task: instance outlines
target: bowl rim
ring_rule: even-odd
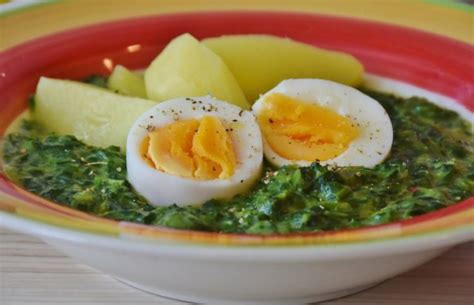
[[[471,214],[474,210],[474,196],[462,202],[453,204],[449,207],[401,221],[376,226],[332,231],[265,235],[239,234],[185,230],[180,230],[122,222],[118,222],[88,214],[51,202],[25,191],[18,187],[13,185],[10,193],[0,192],[0,209],[10,213],[14,212],[27,218],[38,219],[61,226],[108,235],[141,237],[145,240],[170,240],[198,244],[254,246],[259,245],[313,245],[346,244],[401,238],[426,234],[430,232],[451,232],[455,229],[462,231],[474,223]],[[0,63],[4,62],[1,58],[44,41],[62,38],[81,32],[93,31],[107,27],[112,27],[126,23],[155,18],[158,16],[147,16],[102,23],[73,29],[41,37],[16,46],[0,53]],[[292,12],[266,12],[271,15],[309,16],[339,20],[350,20],[354,22],[384,27],[426,35],[433,39],[447,40],[462,45],[466,44],[456,41],[452,41],[448,38],[415,30],[373,21],[355,20],[351,18]],[[162,18],[166,15],[173,16],[220,14],[229,14],[229,12],[211,11],[213,12],[184,13],[157,15]],[[251,11],[246,14],[263,13],[260,11]],[[20,193],[20,197],[14,198],[15,192]],[[8,182],[12,184],[8,179],[2,179]]]
[[[118,251],[125,253],[166,257],[177,259],[192,259],[200,261],[214,260],[218,261],[279,262],[303,262],[320,260],[327,261],[375,257],[389,254],[394,255],[419,252],[450,247],[473,240],[474,224],[449,229],[442,231],[432,231],[417,235],[392,239],[379,239],[368,242],[354,243],[314,244],[301,244],[297,246],[275,245],[257,245],[249,246],[235,245],[223,247],[215,244],[205,244],[183,243],[167,240],[158,240],[161,242],[154,242],[134,236],[123,236],[119,238],[74,230],[70,228],[63,228],[31,219],[0,211],[0,222],[4,226],[18,232],[37,236],[53,246],[81,245],[107,251]]]

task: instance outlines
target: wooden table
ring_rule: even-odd
[[[20,234],[4,229],[0,229],[0,305],[47,305],[62,304],[66,305],[153,304],[184,304],[180,302],[165,299],[136,290],[117,281],[111,277],[73,260],[36,238]],[[349,304],[380,305],[474,305],[474,241],[454,248],[440,257],[418,268],[361,293],[337,300],[321,303],[327,305]]]

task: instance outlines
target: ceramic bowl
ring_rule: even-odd
[[[299,304],[335,298],[362,290],[428,261],[453,246],[473,239],[474,198],[454,204],[447,208],[399,222],[380,226],[331,232],[262,236],[181,231],[114,221],[93,216],[53,203],[29,193],[14,185],[1,172],[0,179],[0,224],[8,228],[37,236],[67,254],[130,285],[149,292],[185,301],[216,304]],[[26,98],[32,93],[40,76],[80,79],[94,73],[107,74],[118,63],[134,69],[143,69],[173,37],[188,31],[199,38],[236,33],[264,33],[288,37],[314,45],[352,53],[364,63],[368,73],[365,79],[367,86],[405,96],[417,95],[426,96],[435,102],[456,110],[472,122],[474,105],[473,48],[457,41],[409,29],[357,20],[307,14],[246,11],[242,12],[207,12],[156,16],[119,21],[77,29],[34,40],[0,53],[0,134],[4,133],[7,127],[26,107]]]

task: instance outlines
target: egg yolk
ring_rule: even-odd
[[[150,165],[158,170],[174,175],[182,177],[206,180],[211,179],[224,179],[233,175],[236,167],[236,159],[231,139],[222,123],[217,117],[211,116],[205,116],[199,120],[194,119],[179,121],[160,128],[156,128],[144,139],[141,149],[146,160]]]
[[[264,101],[262,108],[259,113],[257,119],[267,142],[273,150],[277,154],[286,159],[296,161],[323,161],[332,159],[336,157],[346,150],[350,144],[359,134],[359,130],[351,120],[327,108],[315,104],[311,104],[279,93],[275,93],[268,96]]]

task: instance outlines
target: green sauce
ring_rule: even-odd
[[[267,165],[264,177],[248,194],[243,194],[225,202],[213,200],[198,206],[179,207],[175,205],[167,207],[153,207],[134,191],[127,180],[125,156],[115,146],[104,149],[85,145],[71,136],[45,135],[38,126],[26,120],[21,131],[6,136],[3,148],[5,172],[14,181],[28,190],[58,203],[87,212],[112,219],[184,229],[257,234],[322,231],[382,224],[409,218],[445,207],[474,195],[474,143],[471,125],[454,112],[440,108],[421,98],[404,99],[378,92],[366,91],[382,104],[390,115],[394,129],[394,141],[389,157],[375,168],[349,167],[330,170],[317,164],[307,167],[286,166],[276,170]]]

